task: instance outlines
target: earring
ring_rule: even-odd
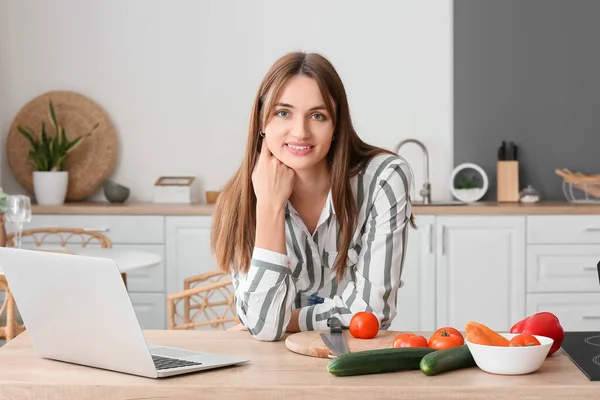
[[[333,142],[335,138],[335,133],[332,137],[332,142]]]
[[[265,137],[265,133],[263,132],[259,132],[259,136],[263,137],[264,138]]]

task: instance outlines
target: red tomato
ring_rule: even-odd
[[[356,338],[365,339],[369,339],[373,338],[378,334],[379,330],[379,321],[373,313],[369,312],[359,312],[354,314],[350,321],[349,330],[351,335]]]
[[[528,317],[518,322],[510,329],[510,333],[539,335],[552,338],[554,342],[547,356],[549,356],[558,351],[564,339],[564,332],[559,320],[555,315],[549,312],[539,312]]]
[[[392,345],[393,348],[412,347],[428,347],[428,343],[426,337],[416,335],[411,333],[405,333],[403,334],[398,334],[394,339]]]
[[[435,331],[433,335],[429,338],[428,347],[433,348],[437,350],[441,350],[463,345],[464,343],[464,339],[462,335],[459,331],[454,328],[450,327],[444,327]]]
[[[529,334],[522,334],[517,336],[516,336],[511,339],[508,346],[510,347],[514,347],[533,346],[540,345],[540,343],[537,338]]]

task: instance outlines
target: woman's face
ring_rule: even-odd
[[[325,101],[322,96],[316,81],[306,76],[296,75],[289,79],[283,87],[267,120],[267,124],[263,130],[270,151],[276,158],[289,167],[297,171],[310,169],[316,166],[326,165],[326,157],[331,145],[334,130],[332,116],[328,113]]]

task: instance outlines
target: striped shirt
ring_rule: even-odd
[[[237,313],[242,323],[256,339],[268,341],[279,340],[285,332],[290,319],[292,309],[299,308],[299,326],[301,331],[314,330],[327,330],[327,318],[338,317],[344,326],[349,326],[352,315],[360,311],[369,311],[375,314],[384,328],[396,317],[397,292],[400,287],[411,208],[409,196],[412,175],[409,165],[400,157],[383,153],[372,158],[359,174],[351,178],[351,188],[356,201],[358,212],[356,229],[351,239],[344,278],[338,282],[333,267],[341,240],[338,224],[330,191],[319,218],[315,232],[311,235],[299,215],[289,201],[286,205],[285,222],[287,255],[257,247],[253,249],[251,264],[247,274],[237,271],[232,273]],[[322,303],[309,305],[308,298],[311,294],[325,298]]]

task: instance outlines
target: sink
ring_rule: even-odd
[[[428,204],[424,204],[423,202],[413,202],[412,205],[415,206],[463,206],[469,204],[458,201],[441,201],[437,202],[435,201]]]

